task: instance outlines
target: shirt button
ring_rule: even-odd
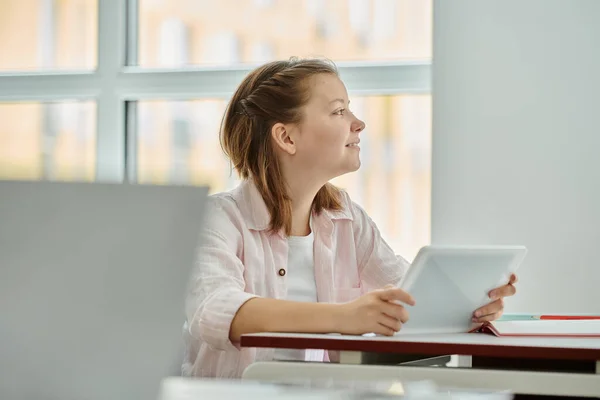
[[[278,273],[281,276],[285,276],[286,273],[285,268],[284,270],[283,268],[279,270]]]

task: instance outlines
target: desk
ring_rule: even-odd
[[[378,382],[374,381],[352,382],[340,380],[333,382],[322,381],[318,379],[292,383],[276,384],[265,382],[258,382],[206,379],[193,379],[178,377],[169,377],[162,381],[158,400],[196,400],[200,399],[237,400],[243,399],[264,400],[329,400],[356,399],[389,400],[391,395],[402,395],[403,400],[446,400],[450,398],[458,400],[471,400],[475,398],[482,400],[510,400],[510,393],[501,393],[486,391],[443,390],[434,386],[424,385],[419,382]]]
[[[361,364],[363,352],[414,354],[435,356],[445,354],[454,354],[472,356],[472,368],[456,368],[393,367],[412,373],[407,379],[426,379],[434,374],[438,374],[438,385],[458,384],[467,387],[477,387],[491,389],[509,389],[516,393],[554,395],[600,396],[600,339],[558,338],[531,338],[497,337],[490,335],[473,333],[424,335],[401,335],[393,337],[304,334],[259,333],[241,336],[241,346],[246,347],[288,348],[305,349],[310,348],[340,351],[340,364]],[[510,360],[513,367],[525,366],[526,371],[520,370],[506,371],[506,362],[501,369],[490,369],[493,365],[490,360]],[[542,371],[532,371],[529,365],[533,362],[553,366]],[[292,368],[293,364],[278,363],[278,369]],[[559,367],[568,364],[568,370]],[[310,366],[316,374],[315,365]],[[452,383],[443,379],[453,379]]]

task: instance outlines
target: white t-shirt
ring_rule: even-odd
[[[307,236],[292,236],[288,237],[288,262],[286,271],[288,292],[286,299],[291,301],[308,302],[317,302],[317,292],[314,269],[314,259],[313,254],[314,236],[312,232]],[[274,358],[278,360],[311,361],[323,361],[324,351],[311,349],[306,350],[298,349],[276,349]]]

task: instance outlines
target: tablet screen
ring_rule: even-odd
[[[404,326],[399,334],[418,333],[446,333],[467,332],[472,326],[472,315],[475,310],[491,301],[488,295],[489,291],[508,282],[511,274],[516,271],[527,251],[524,247],[444,247],[428,246],[421,249],[400,286],[415,298],[416,305],[409,308],[410,318]]]

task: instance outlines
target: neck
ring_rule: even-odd
[[[305,236],[310,234],[310,217],[312,210],[312,204],[317,193],[325,183],[324,181],[309,178],[307,174],[303,176],[299,174],[284,174],[292,204],[292,217],[291,236]]]

